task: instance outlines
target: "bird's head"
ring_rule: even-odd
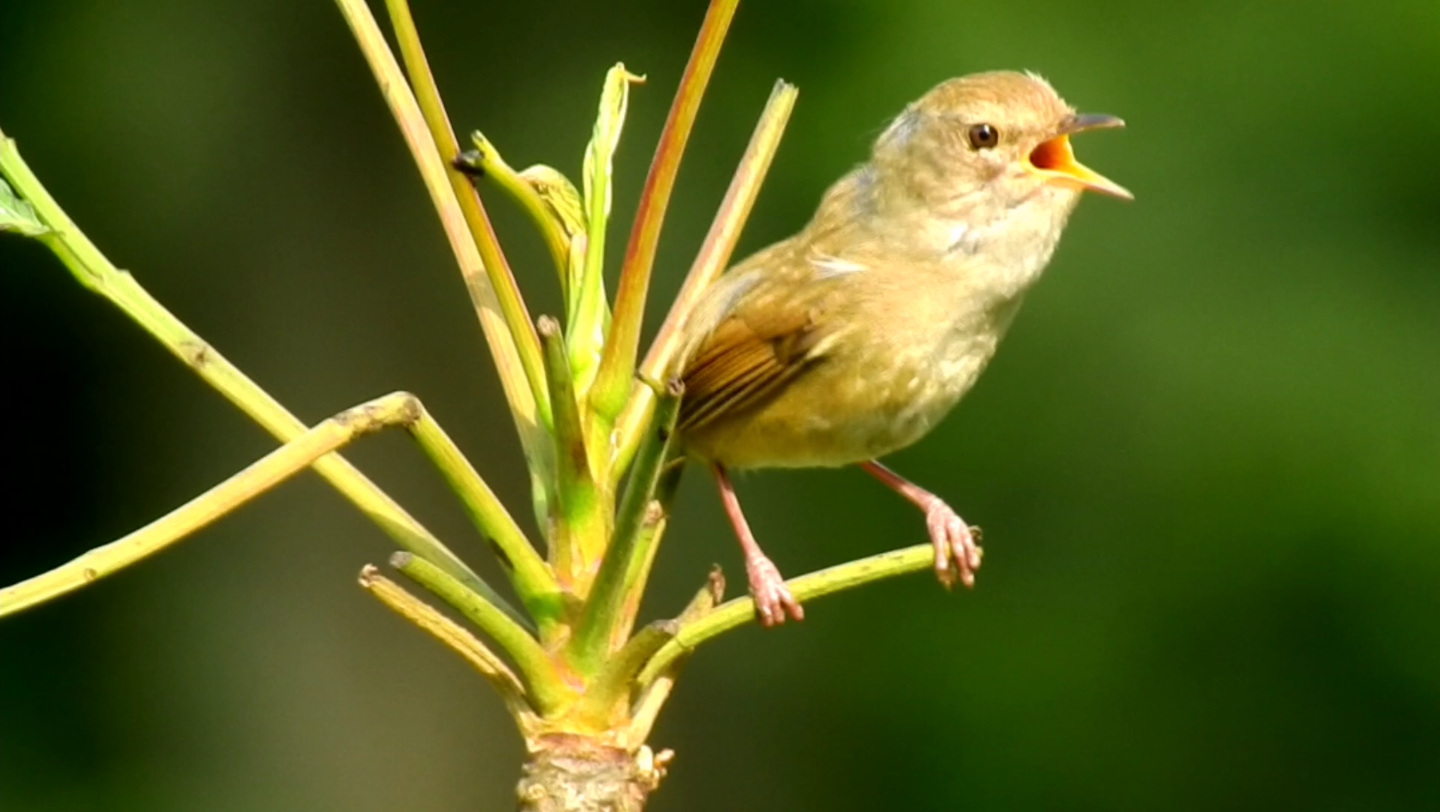
[[[932,205],[945,202],[1008,208],[1041,197],[1067,208],[1086,190],[1128,200],[1134,197],[1126,189],[1076,161],[1069,137],[1087,130],[1124,127],[1123,120],[1104,114],[1079,114],[1064,101],[1047,82],[1034,74],[1003,71],[976,74],[945,81],[906,108],[877,140],[872,163],[885,178]]]

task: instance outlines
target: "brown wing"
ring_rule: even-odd
[[[791,307],[785,308],[746,308],[723,319],[692,356],[682,376],[685,387],[680,418],[681,431],[692,430],[724,415],[737,413],[766,400],[820,359],[820,336],[814,312]],[[745,311],[767,313],[764,318],[746,317]]]

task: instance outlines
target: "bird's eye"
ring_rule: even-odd
[[[974,125],[968,130],[968,137],[971,147],[975,149],[986,149],[995,147],[1000,139],[999,131],[992,125],[983,123]]]

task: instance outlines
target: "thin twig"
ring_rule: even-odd
[[[630,393],[645,305],[660,233],[681,160],[702,99],[739,0],[712,0],[676,93],[644,187],[622,267],[611,328],[590,400],[597,413],[613,424]]]
[[[468,178],[452,163],[461,151],[423,49],[407,0],[386,0],[387,8],[415,98],[455,198],[483,263],[486,276],[497,300],[541,416],[541,422],[548,425],[548,403],[538,338],[518,285],[483,205]]]
[[[557,267],[563,294],[568,284],[570,238],[564,226],[532,182],[510,166],[499,153],[497,148],[478,130],[471,135],[474,150],[461,153],[457,160],[463,171],[477,183],[482,179],[493,182],[512,197],[528,215],[539,231]]]
[[[927,569],[934,565],[934,549],[932,545],[924,544],[884,553],[839,565],[795,578],[786,582],[796,599],[806,601],[843,591],[876,581]],[[673,640],[666,644],[646,666],[637,679],[637,684],[643,687],[665,674],[669,668],[703,642],[755,619],[755,606],[752,598],[748,596],[729,601],[682,627]]]
[[[798,89],[782,80],[775,85],[699,252],[640,369],[639,379],[658,379],[670,373],[669,368],[679,347],[681,325],[703,293],[725,269],[778,148],[798,95]],[[640,427],[644,425],[654,407],[654,390],[637,381],[616,427],[615,458],[610,473],[617,479],[624,474],[640,441]]]
[[[414,415],[409,395],[391,395],[349,410],[321,423],[183,506],[120,539],[92,549],[60,567],[0,590],[0,616],[11,614],[83,586],[160,551],[222,517],[244,503],[310,466],[314,461],[365,434],[411,421]]]
[[[387,606],[456,652],[485,677],[501,696],[512,716],[525,728],[527,719],[533,718],[536,714],[526,698],[524,686],[509,666],[466,629],[415,597],[393,581],[379,574],[378,568],[367,564],[360,572],[359,584]]]
[[[627,604],[638,605],[638,596],[643,594],[667,507],[655,498],[675,428],[681,394],[680,382],[676,379],[668,387],[637,463],[617,511],[614,538],[606,552],[593,588],[578,622],[570,646],[570,656],[583,672],[594,668],[616,642],[627,635],[634,615],[626,609]]]
[[[543,635],[549,634],[560,621],[561,607],[560,587],[553,572],[504,506],[441,426],[416,399],[414,405],[417,415],[408,430],[460,499],[477,528],[503,555],[503,563],[523,603],[535,618]]]
[[[423,559],[401,552],[391,556],[391,565],[459,611],[484,631],[513,658],[535,707],[543,716],[551,713],[573,697],[573,692],[566,687],[547,654],[534,637],[455,580]]]
[[[111,302],[216,390],[280,441],[288,442],[305,433],[308,427],[157,301],[129,273],[115,267],[67,215],[25,163],[13,141],[0,132],[0,170],[50,230],[38,238],[54,252],[81,285]],[[523,617],[417,520],[350,463],[335,453],[317,459],[312,467],[403,548],[432,561],[523,623]]]
[[[637,691],[631,713],[631,723],[627,731],[628,738],[634,741],[646,741],[660,710],[667,700],[676,680],[679,662],[672,662],[665,670]],[[682,628],[712,611],[724,597],[725,583],[724,575],[718,565],[712,568],[706,583],[696,594],[675,621]],[[637,680],[635,685],[643,685]]]
[[[572,386],[573,376],[559,324],[552,316],[542,316],[537,324],[547,360],[554,420],[554,440],[556,447],[556,489],[558,497],[550,506],[552,511],[550,550],[551,566],[563,585],[576,594],[585,594],[594,572],[593,567],[603,553],[609,533],[607,521],[609,506],[602,498],[592,470],[575,391]]]
[[[457,193],[456,180],[478,206],[478,199],[462,175],[447,164],[458,152],[458,145],[442,158],[417,100],[364,0],[336,0],[395,118],[430,195],[475,306],[527,456],[532,466],[548,459],[548,404],[543,400],[544,384],[538,341],[521,302],[501,289],[508,286],[502,278],[506,266],[482,255],[477,244],[483,229],[473,234]]]
[[[0,617],[78,588],[158,552],[219,519],[245,503],[311,466],[316,460],[364,436],[391,427],[402,426],[411,432],[462,496],[484,533],[515,549],[529,548],[527,540],[472,469],[467,472],[475,481],[466,481],[464,469],[451,459],[459,454],[414,396],[400,391],[352,408],[330,418],[177,509],[118,540],[93,549],[55,569],[0,590]],[[552,623],[559,610],[558,587],[538,556],[533,562],[522,559],[512,574],[518,592],[542,624]],[[511,623],[519,624],[479,591],[470,590]]]

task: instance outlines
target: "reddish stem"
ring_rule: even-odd
[[[628,244],[620,278],[612,325],[591,397],[594,408],[609,421],[619,414],[629,393],[636,362],[641,325],[658,242],[682,156],[721,47],[739,0],[713,0],[706,15],[672,105],[649,172]]]

